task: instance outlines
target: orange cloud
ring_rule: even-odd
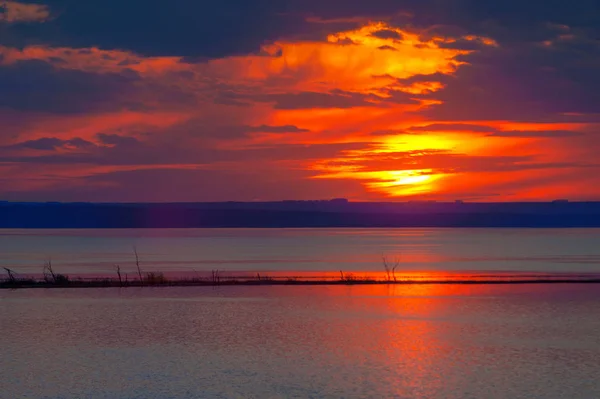
[[[137,79],[131,99],[121,92],[120,97],[138,105],[153,103],[153,110],[130,109],[81,115],[38,115],[19,136],[19,141],[47,137],[93,139],[100,132],[111,132],[134,136],[140,131],[156,132],[153,144],[181,140],[190,148],[197,146],[198,153],[209,150],[251,152],[257,148],[282,148],[353,144],[352,149],[342,149],[335,155],[308,155],[288,163],[266,159],[236,161],[234,155],[211,166],[214,170],[244,168],[243,163],[270,165],[310,174],[309,184],[353,182],[352,188],[362,185],[362,192],[352,191],[353,198],[466,198],[537,199],[545,196],[559,196],[568,191],[569,185],[551,182],[552,176],[576,179],[568,157],[578,149],[557,146],[555,141],[584,132],[589,123],[519,123],[505,120],[445,121],[426,119],[421,112],[441,103],[437,96],[465,65],[474,50],[459,49],[461,43],[475,43],[477,48],[497,49],[498,45],[492,38],[469,35],[461,37],[425,37],[418,32],[379,22],[370,22],[357,29],[331,34],[321,41],[280,40],[264,46],[259,54],[227,57],[194,64],[180,57],[143,57],[124,50],[77,49],[31,46],[20,49],[0,47],[0,63],[10,65],[29,60],[49,61],[56,68],[94,73],[135,73]],[[158,168],[196,169],[203,159],[199,156],[198,163],[113,166],[89,165],[70,175],[80,179],[94,174]],[[169,107],[169,99],[151,98],[157,86],[175,88],[190,99],[180,105]],[[63,181],[71,173],[57,165],[55,182]],[[35,181],[35,187],[51,185],[37,181],[30,170],[27,180]],[[582,193],[592,191],[581,182]]]
[[[20,135],[20,138],[24,140],[31,140],[44,137],[54,137],[64,139],[77,138],[92,139],[97,133],[123,130],[128,131],[136,129],[139,130],[150,128],[165,128],[185,121],[189,116],[185,114],[172,112],[163,113],[159,112],[146,113],[140,112],[123,111],[121,112],[93,115],[78,115],[70,117],[60,116],[49,116],[39,117],[35,122],[30,124],[26,132]]]
[[[377,94],[379,89],[389,86],[389,80],[404,79],[420,74],[426,75],[437,73],[452,74],[463,62],[457,60],[457,56],[467,54],[471,51],[444,48],[440,47],[437,41],[422,41],[417,34],[392,27],[384,23],[372,23],[358,29],[329,35],[326,42],[277,42],[264,48],[264,52],[273,56],[263,55],[230,57],[212,61],[209,65],[210,70],[218,76],[229,81],[271,83],[280,89],[313,90],[323,91],[335,89],[347,91],[373,92]],[[399,38],[382,38],[372,35],[382,29],[397,33]],[[442,87],[433,83],[423,88],[431,91]],[[387,45],[392,46],[398,51],[386,51],[379,48]],[[417,85],[407,91],[414,92]],[[377,79],[384,76],[389,79]]]
[[[4,1],[0,3],[0,22],[12,23],[23,22],[42,22],[48,20],[50,16],[49,8],[47,6],[40,4],[29,4],[12,1]]]
[[[52,62],[57,67],[62,68],[101,73],[112,72],[122,72],[126,70],[131,70],[148,77],[159,76],[169,72],[177,72],[190,70],[190,65],[181,62],[181,57],[143,57],[127,51],[113,50],[103,50],[96,48],[81,48],[77,49],[61,47],[33,46],[28,46],[22,49],[0,46],[0,55],[4,56],[0,60],[0,64],[9,65],[19,61],[36,60]]]

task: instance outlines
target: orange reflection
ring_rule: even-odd
[[[350,310],[357,318],[364,317],[370,322],[357,324],[355,335],[368,338],[369,345],[390,371],[382,374],[378,383],[389,387],[391,397],[434,397],[447,387],[443,385],[444,377],[438,370],[448,363],[446,358],[451,356],[451,338],[443,333],[448,330],[438,320],[456,311],[452,309],[454,302],[450,298],[454,296],[469,295],[469,287],[451,285],[415,285],[411,286],[375,286],[353,287],[346,294],[357,299],[349,302],[353,308],[344,310],[347,314]],[[330,291],[339,291],[339,287],[332,287]]]

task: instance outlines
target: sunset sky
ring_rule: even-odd
[[[314,199],[342,197],[359,201],[453,200],[488,201],[547,200],[600,200],[600,8],[597,0],[519,0],[493,1],[471,0],[232,0],[210,1],[74,0],[0,1],[0,200],[29,201],[196,201]]]

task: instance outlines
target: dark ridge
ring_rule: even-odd
[[[332,227],[529,227],[545,228],[600,227],[600,202],[503,203],[442,203],[434,202],[382,203],[354,203],[339,199],[330,201],[311,201],[192,203],[18,203],[0,202],[0,228],[220,228],[309,228]]]

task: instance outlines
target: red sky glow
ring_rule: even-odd
[[[600,147],[598,84],[593,82],[589,71],[600,63],[599,52],[581,52],[582,47],[600,50],[589,29],[551,19],[539,21],[541,31],[516,41],[507,27],[485,30],[475,22],[427,19],[427,11],[397,9],[391,14],[366,7],[349,15],[334,9],[320,13],[292,12],[299,27],[270,30],[240,51],[219,51],[207,47],[206,54],[169,51],[142,46],[97,44],[92,40],[17,40],[28,35],[28,27],[68,26],[68,20],[52,4],[7,2],[0,20],[0,94],[0,199],[79,201],[195,201],[313,199],[343,197],[353,200],[453,200],[500,201],[569,199],[600,199],[597,152]],[[239,37],[224,37],[235,44],[251,40],[241,32]]]

